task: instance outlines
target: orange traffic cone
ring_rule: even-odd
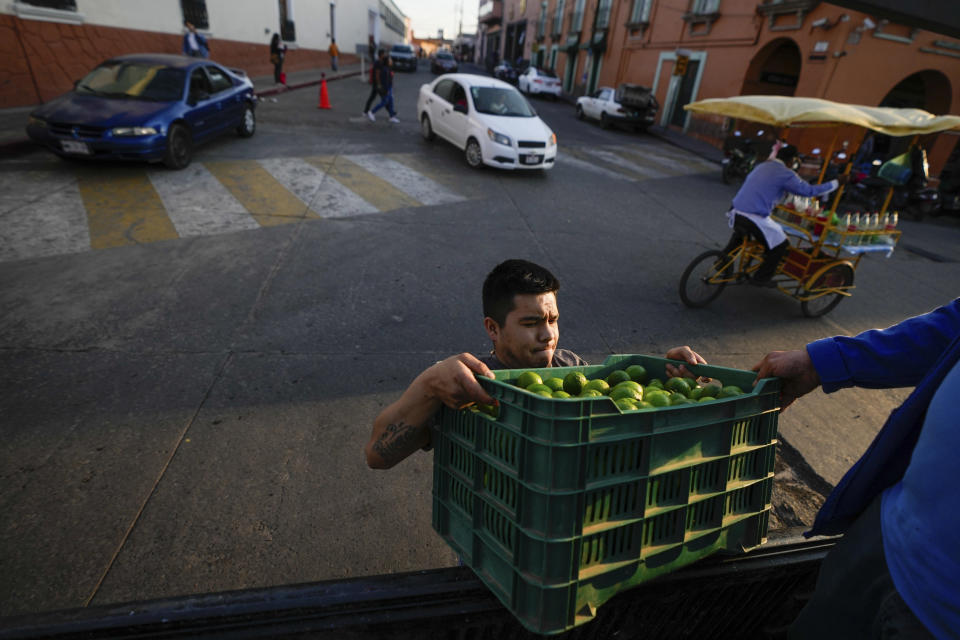
[[[318,109],[332,109],[329,99],[326,81],[325,74],[322,74],[322,78],[321,82]]]

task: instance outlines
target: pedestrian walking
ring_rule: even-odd
[[[287,49],[287,46],[282,42],[279,33],[274,33],[271,40],[270,47],[270,60],[274,67],[274,75],[275,83],[280,84],[285,84],[285,75],[282,69]]]
[[[374,113],[385,106],[390,116],[390,122],[395,123],[399,123],[394,107],[393,92],[393,73],[389,57],[384,54],[380,62],[379,71],[377,75],[377,90],[382,99],[367,115],[371,122],[376,120]]]
[[[183,22],[187,32],[184,34],[182,50],[185,56],[205,58],[209,56],[209,47],[208,42],[202,34],[198,33],[195,26],[188,21]]]
[[[335,39],[331,38],[331,44],[329,48],[329,53],[331,60],[332,71],[337,71],[338,67],[337,60],[338,62],[339,51]]]
[[[372,104],[379,94],[378,89],[378,76],[381,66],[386,55],[385,51],[381,50],[378,54],[377,58],[373,63],[370,69],[369,78],[371,89],[363,111],[364,116],[369,117]]]

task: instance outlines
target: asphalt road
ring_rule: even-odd
[[[424,367],[454,352],[488,350],[481,322],[479,286],[491,267],[507,257],[525,257],[548,266],[561,279],[562,344],[597,363],[610,353],[662,354],[671,346],[688,343],[714,364],[749,369],[767,350],[796,348],[818,337],[888,325],[953,299],[960,276],[960,225],[903,223],[904,245],[890,258],[865,258],[853,296],[821,321],[802,318],[798,303],[775,291],[734,287],[704,310],[687,310],[676,295],[679,275],[696,253],[727,241],[724,210],[735,190],[719,181],[719,168],[649,135],[610,130],[576,120],[569,103],[533,100],[545,121],[559,134],[561,158],[549,173],[471,171],[453,146],[421,140],[413,111],[417,88],[431,76],[424,72],[397,77],[399,125],[364,120],[361,111],[368,87],[356,78],[329,83],[332,110],[319,110],[313,89],[285,93],[260,105],[258,134],[248,141],[229,136],[199,149],[193,166],[179,174],[148,166],[67,164],[40,152],[0,160],[0,459],[0,615],[451,565],[456,558],[431,529],[432,458],[420,453],[388,473],[367,470],[361,453],[374,417]],[[827,483],[836,483],[907,391],[846,391],[828,397],[816,391],[781,416],[780,431]]]

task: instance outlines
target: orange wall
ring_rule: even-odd
[[[921,48],[934,48],[933,41],[950,39],[930,32],[919,31],[909,44],[876,37],[869,31],[862,31],[857,42],[857,27],[862,25],[865,15],[822,2],[804,18],[799,28],[788,28],[797,21],[795,15],[779,17],[775,23],[777,30],[772,29],[769,18],[757,13],[758,0],[722,0],[719,17],[712,25],[707,35],[691,35],[690,25],[681,19],[689,6],[688,0],[660,0],[654,2],[647,29],[630,34],[626,26],[631,3],[621,0],[618,4],[618,15],[612,22],[599,84],[614,86],[622,82],[653,85],[660,55],[683,49],[706,53],[696,100],[742,94],[751,63],[766,45],[785,37],[797,45],[801,58],[798,84],[793,95],[819,97],[840,102],[876,105],[901,81],[916,72],[934,70],[946,78],[950,88],[927,108],[937,113],[960,113],[960,58],[921,52]],[[687,132],[719,146],[722,138],[704,134],[719,132],[725,122],[721,117],[698,116],[691,118]],[[956,136],[942,134],[929,142],[928,150],[932,169],[936,172],[942,166],[957,140]],[[833,133],[807,130],[791,132],[802,148],[828,145]],[[665,105],[673,62],[664,62],[655,95]],[[827,42],[826,60],[811,60],[816,42]],[[884,32],[901,36],[909,35],[910,30],[903,26],[890,24],[883,27]],[[828,30],[811,27],[812,23],[824,17],[834,26]],[[840,137],[855,144],[863,134],[859,132],[844,132]],[[847,22],[837,21],[843,13],[851,17]],[[748,87],[764,86],[748,83]]]
[[[0,108],[31,105],[49,100],[71,89],[74,82],[99,63],[113,56],[138,52],[181,54],[182,36],[93,25],[72,25],[34,20],[24,20],[3,13],[0,17]],[[210,39],[211,59],[227,66],[241,68],[251,77],[272,76],[268,44],[262,44]],[[329,55],[324,51],[291,48],[287,55],[283,69],[293,71],[329,65]],[[344,61],[348,62],[355,57],[347,54]]]

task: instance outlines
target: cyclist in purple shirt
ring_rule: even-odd
[[[805,350],[769,353],[755,367],[759,377],[783,377],[781,407],[819,386],[828,393],[847,387],[884,388],[916,386],[910,396],[893,412],[862,458],[850,469],[822,506],[809,535],[845,533],[843,538],[824,560],[814,595],[791,628],[790,639],[863,638],[956,638],[960,627],[960,498],[956,486],[960,432],[955,401],[960,395],[960,298],[931,312],[904,321],[884,330],[871,330],[854,337],[839,336],[809,343]]]
[[[483,324],[493,344],[491,354],[479,358],[469,353],[462,353],[437,363],[420,374],[397,401],[385,408],[376,419],[365,452],[368,465],[373,468],[390,468],[416,451],[431,446],[431,429],[442,404],[456,409],[472,402],[490,404],[494,401],[475,379],[476,374],[492,378],[491,368],[536,368],[587,365],[586,361],[573,352],[557,348],[559,336],[557,297],[560,282],[546,268],[524,260],[507,260],[492,270],[483,284]],[[692,365],[707,363],[704,359],[684,345],[669,350],[665,357]],[[667,364],[668,375],[689,376],[685,366]]]
[[[735,230],[724,252],[729,253],[741,243],[745,235],[764,242],[765,250],[763,262],[756,271],[751,282],[763,286],[772,286],[771,278],[790,245],[781,226],[770,217],[778,201],[787,193],[808,197],[823,195],[836,189],[840,183],[836,179],[819,185],[809,184],[785,164],[792,161],[797,155],[796,147],[780,143],[775,158],[757,165],[747,176],[742,186],[732,201],[732,206],[727,215],[729,226]]]

